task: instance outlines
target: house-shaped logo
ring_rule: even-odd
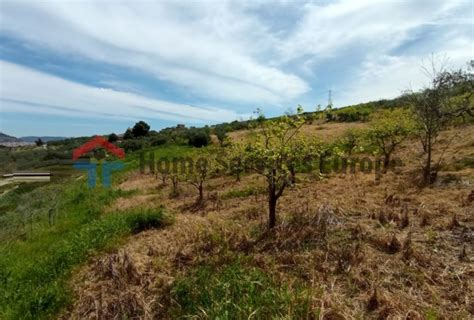
[[[121,159],[125,158],[125,154],[124,150],[116,146],[100,136],[96,136],[81,146],[73,150],[73,154],[72,159],[75,161],[74,168],[87,171],[88,175],[88,184],[90,188],[96,187],[97,173],[97,162],[92,162],[89,160],[84,161],[78,159],[82,156],[92,151],[102,148]],[[111,172],[114,171],[123,169],[124,165],[121,161],[113,161],[109,162],[104,160],[102,162],[102,185],[105,187],[110,187],[111,183]]]

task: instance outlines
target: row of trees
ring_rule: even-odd
[[[434,183],[441,158],[433,166],[433,150],[440,132],[456,118],[467,114],[473,117],[474,109],[472,101],[473,87],[472,73],[462,71],[446,72],[435,72],[431,86],[420,92],[409,92],[402,99],[410,104],[405,108],[388,109],[372,114],[368,129],[361,130],[349,129],[340,140],[330,143],[325,143],[315,140],[308,140],[300,132],[307,119],[301,107],[295,114],[267,120],[259,111],[258,116],[252,123],[250,140],[245,143],[230,143],[226,137],[226,131],[223,127],[216,134],[222,147],[220,152],[232,163],[230,170],[238,180],[244,171],[254,172],[265,178],[267,187],[268,211],[268,222],[270,229],[275,226],[277,219],[277,203],[287,187],[296,182],[295,176],[302,164],[316,158],[322,158],[342,154],[350,156],[357,152],[377,154],[383,157],[384,168],[388,167],[393,155],[405,139],[415,136],[420,139],[425,158],[422,173],[424,183]],[[211,155],[205,166],[197,166],[195,172],[186,179],[199,191],[198,201],[203,201],[203,192],[205,180],[217,173],[212,168],[214,161]]]
[[[115,143],[120,141],[120,146],[129,151],[134,151],[153,146],[158,146],[166,144],[183,145],[189,145],[195,147],[201,147],[209,145],[211,142],[211,129],[207,126],[203,128],[194,128],[196,127],[187,128],[183,125],[179,125],[176,127],[163,129],[159,131],[150,130],[150,125],[143,121],[139,121],[132,128],[128,128],[124,134],[122,139],[115,133],[110,134],[108,137],[109,142]]]

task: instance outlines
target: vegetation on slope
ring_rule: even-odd
[[[82,263],[96,251],[118,243],[124,236],[160,226],[166,223],[163,210],[138,209],[122,214],[101,215],[102,209],[115,198],[126,195],[120,191],[101,189],[89,190],[80,183],[70,182],[70,186],[41,186],[29,191],[22,187],[13,190],[7,196],[0,199],[0,204],[6,212],[0,216],[2,220],[0,257],[0,318],[15,319],[21,318],[34,319],[45,317],[57,311],[67,303],[70,298],[66,280],[75,266]],[[58,201],[53,213],[51,211],[51,201]],[[52,200],[49,195],[58,195],[58,199]]]

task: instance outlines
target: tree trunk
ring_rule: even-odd
[[[277,198],[273,191],[274,190],[272,190],[269,196],[269,228],[272,229],[276,224],[276,212]]]
[[[384,156],[383,169],[383,173],[387,173],[388,169],[390,165],[391,155],[388,153],[387,152]]]
[[[199,196],[198,201],[200,203],[202,203],[204,198],[203,193],[203,186],[201,183],[198,188],[199,192]]]
[[[427,156],[425,166],[423,172],[423,182],[426,184],[430,184],[434,182],[432,178],[432,165],[431,167],[432,159],[432,145],[431,136],[429,135],[427,139],[427,144],[426,148]]]
[[[292,165],[289,169],[291,176],[291,183],[293,186],[296,182],[296,176],[295,169]]]

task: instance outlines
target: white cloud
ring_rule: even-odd
[[[412,90],[416,91],[429,86],[430,79],[422,68],[429,68],[433,58],[437,68],[442,66],[449,69],[466,68],[466,63],[470,58],[470,50],[464,46],[452,48],[443,52],[443,54],[426,57],[422,60],[419,56],[405,57],[399,57],[386,55],[377,57],[371,57],[364,61],[361,69],[339,99],[339,106],[347,105],[376,100],[394,98],[400,95],[407,90]]]
[[[73,82],[7,62],[0,60],[0,104],[2,112],[18,112],[37,113],[83,117],[95,117],[129,119],[158,119],[189,123],[204,123],[234,120],[245,115],[241,115],[229,110],[217,108],[206,108],[174,103],[145,97],[135,94],[108,89],[93,87]]]
[[[183,7],[164,2],[152,3],[139,3],[135,5],[120,5],[116,3],[75,3],[39,2],[34,5],[29,2],[24,6],[17,4],[4,4],[2,28],[3,32],[64,53],[81,55],[94,60],[135,68],[159,78],[184,87],[201,96],[236,102],[262,102],[279,103],[296,97],[308,91],[309,87],[302,79],[295,75],[267,65],[252,54],[252,48],[265,44],[265,29],[257,20],[242,14],[225,3],[220,5],[215,2],[200,5],[194,4]]]
[[[292,35],[282,45],[280,49],[283,60],[289,60],[311,55],[322,59],[326,57],[352,55],[351,50],[363,48],[371,54],[388,52],[410,38],[414,30],[429,24],[441,24],[448,18],[451,10],[466,3],[454,1],[449,2],[436,0],[428,2],[424,1],[396,1],[362,0],[358,1],[348,0],[341,0],[333,3],[322,5],[310,3],[306,5],[305,13]]]
[[[66,57],[72,56],[116,66],[129,68],[167,82],[201,101],[222,101],[226,104],[246,104],[250,110],[257,106],[290,106],[299,103],[301,99],[334,86],[345,95],[338,100],[338,104],[362,102],[373,99],[394,97],[409,85],[420,86],[423,79],[418,65],[432,53],[445,53],[457,61],[472,59],[472,5],[467,1],[417,1],[341,0],[327,3],[281,1],[277,3],[220,1],[202,2],[88,2],[34,2],[30,1],[2,3],[0,33],[19,39],[35,48],[47,48]],[[334,83],[324,83],[326,76],[322,70],[327,62],[345,65],[351,64],[350,70]],[[443,26],[442,30],[430,39],[428,44],[417,38],[419,32],[435,26]],[[413,40],[417,49],[409,53],[392,52]],[[120,79],[115,87],[127,83],[129,79]],[[91,93],[88,103],[92,103],[96,95]],[[107,83],[108,79],[97,79],[102,83]],[[161,106],[166,106],[168,102],[159,101]],[[199,116],[205,121],[208,114]],[[268,16],[269,11],[279,14]],[[316,85],[323,86],[311,91]],[[109,96],[106,91],[101,97]],[[121,96],[122,103],[127,98]]]

